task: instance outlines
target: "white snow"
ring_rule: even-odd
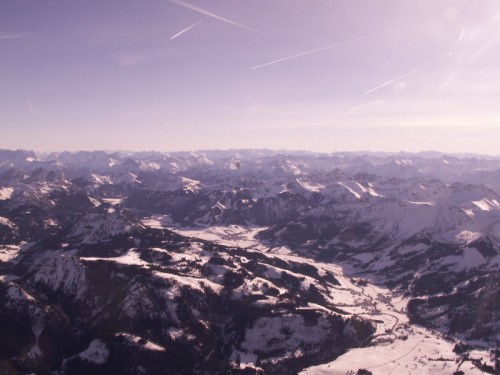
[[[103,364],[107,361],[109,354],[109,350],[107,346],[104,342],[99,339],[93,339],[86,350],[78,354],[81,359],[92,363],[99,364]]]
[[[361,199],[361,195],[345,184],[340,182],[336,183],[346,189],[353,195],[358,199]]]
[[[141,164],[141,169],[150,170],[157,170],[161,169],[161,168],[160,164],[153,162],[149,162],[151,163],[145,163],[145,164],[144,168]]]
[[[234,364],[237,358],[240,365],[240,369],[244,369],[248,367],[251,368],[256,368],[255,363],[257,362],[258,356],[255,354],[242,351],[235,350],[232,354],[231,358]]]
[[[43,283],[49,286],[54,290],[61,288],[66,292],[74,295],[78,298],[82,297],[83,294],[86,289],[86,278],[85,269],[79,258],[73,256],[60,254],[62,255],[53,257],[45,262],[41,263],[41,266],[34,275],[34,281]],[[58,254],[56,251],[54,254]]]
[[[196,193],[200,188],[200,181],[187,178],[185,177],[180,178],[182,179],[183,189],[187,191],[192,191],[190,192]]]
[[[300,167],[295,164],[292,162],[288,160],[285,161],[286,165],[287,166],[282,168],[286,171],[293,172],[291,173],[295,175],[299,175],[302,173]]]
[[[423,201],[419,202],[415,201],[407,201],[408,203],[416,205],[425,206],[435,206],[435,203],[433,202],[429,202]]]
[[[353,271],[346,265],[338,265],[314,262],[320,273],[333,273],[341,285],[329,285],[330,298],[329,302],[349,313],[365,318],[378,321],[375,340],[371,346],[357,349],[352,349],[332,362],[303,370],[302,375],[332,374],[345,375],[349,371],[364,368],[372,371],[374,375],[391,374],[428,374],[451,373],[456,370],[458,365],[455,361],[459,358],[452,350],[454,344],[432,332],[410,324],[406,312],[407,300],[387,289],[373,285],[360,286],[347,275]],[[239,357],[242,367],[254,364],[255,358],[254,350],[269,342],[277,348],[292,346],[279,331],[285,326],[295,331],[295,335],[305,342],[319,339],[323,333],[310,327],[303,331],[301,317],[290,315],[278,318],[259,318],[252,328],[247,329],[241,351],[234,352],[233,357]],[[176,229],[177,232],[211,240],[217,239],[228,244],[251,242],[254,249],[260,246],[252,231],[245,232],[239,227],[230,226],[225,228],[217,227],[194,231]],[[283,271],[304,279],[303,287],[314,280],[277,267],[266,265],[267,269],[265,276],[268,280],[257,278],[244,284],[234,291],[236,296],[243,293],[263,294],[266,287],[275,287],[270,280],[280,278]],[[462,256],[447,260],[463,267],[469,267],[481,265],[485,258],[473,247],[466,249]],[[268,249],[267,254],[286,261],[309,262],[305,258],[291,254],[290,249],[284,252]],[[426,247],[423,243],[404,247],[398,250],[403,254],[420,251]],[[468,374],[479,375],[481,372],[471,366],[470,362],[466,362],[459,368]],[[187,283],[196,289],[199,284],[199,279],[182,277],[178,283]],[[357,254],[356,259],[367,263],[374,256],[368,253]],[[380,268],[390,263],[389,257],[381,257],[376,264]],[[486,360],[488,356],[487,351],[478,351],[477,357]],[[309,308],[325,311],[328,307],[310,304]],[[478,235],[474,232],[461,234],[463,238]],[[177,278],[171,275],[162,274],[160,277]],[[258,302],[265,304],[273,301],[267,300]],[[441,361],[441,358],[450,360]]]
[[[34,302],[35,298],[31,296],[28,292],[21,287],[16,284],[12,283],[9,283],[9,287],[7,291],[7,295],[8,295],[10,299],[7,303],[7,305],[17,305],[22,302]]]
[[[39,357],[43,354],[39,346],[39,338],[41,334],[43,331],[43,327],[42,323],[38,320],[33,324],[32,331],[35,337],[35,343],[31,349],[28,353],[28,357],[33,358]]]
[[[414,164],[412,160],[408,159],[402,159],[400,160],[395,160],[395,162],[397,165],[406,166],[412,165]]]
[[[232,292],[237,297],[244,295],[266,295],[269,289],[273,288],[278,290],[280,294],[286,293],[286,289],[280,288],[278,287],[270,281],[259,277],[256,277],[251,280],[248,280],[243,284]],[[270,303],[273,301],[273,298],[267,298]]]
[[[155,215],[146,219],[142,220],[142,224],[148,227],[154,228],[157,229],[164,229],[169,227],[172,223],[173,222],[170,216],[166,215]]]
[[[305,179],[296,179],[297,183],[301,186],[306,190],[313,192],[318,192],[325,187],[325,185],[318,183],[314,183],[310,181],[306,181]]]
[[[150,264],[147,262],[142,260],[139,255],[135,249],[130,249],[127,253],[119,257],[106,258],[94,257],[81,257],[80,259],[87,261],[109,261],[127,265],[137,265],[144,266]]]
[[[187,286],[191,288],[202,291],[204,287],[210,287],[213,291],[218,292],[223,288],[222,285],[220,285],[204,278],[198,278],[186,276],[180,276],[172,273],[168,273],[156,271],[152,273],[157,277],[169,280],[174,281],[181,286]]]
[[[8,219],[0,216],[0,225],[3,225],[9,227],[10,229],[14,229],[15,228],[15,224],[13,223]]]
[[[470,243],[476,240],[481,237],[482,233],[478,232],[474,232],[469,230],[466,230],[462,231],[456,235],[457,241],[460,243]]]
[[[100,206],[101,202],[100,204],[99,200],[95,199],[96,198],[89,197],[90,202],[92,203],[94,207],[96,207]]]
[[[349,294],[352,293],[355,298],[353,306],[345,305],[340,308],[364,317],[378,320],[376,338],[371,346],[362,348],[352,349],[332,362],[321,365],[311,367],[300,373],[304,375],[344,375],[352,371],[356,373],[358,369],[367,369],[375,375],[398,374],[406,375],[415,374],[445,374],[454,372],[458,367],[455,361],[459,358],[453,351],[454,343],[446,340],[437,334],[414,325],[409,325],[408,318],[404,312],[406,308],[406,302],[402,297],[392,295],[389,290],[371,285],[362,287],[354,284],[341,275],[335,274]],[[469,369],[469,363],[462,366],[468,366],[466,374],[480,375],[480,371],[476,369]],[[488,351],[479,351],[477,357],[487,359]],[[439,361],[442,357],[448,361]],[[356,293],[357,288],[361,293]]]
[[[0,200],[5,200],[10,199],[12,194],[14,191],[14,189],[13,188],[1,187],[0,190]]]
[[[371,184],[368,185],[368,187],[363,186],[361,183],[356,181],[356,185],[360,188],[363,193],[366,193],[374,197],[383,197],[383,196],[376,192]]]
[[[375,375],[398,374],[426,374],[451,373],[456,369],[456,365],[454,361],[456,357],[452,351],[453,345],[441,339],[437,339],[433,337],[426,337],[425,333],[420,332],[406,340],[399,340],[392,344],[356,349],[352,349],[333,362],[327,364],[311,367],[302,372],[303,375],[344,375],[351,371],[356,371],[362,368],[370,371]],[[430,359],[437,359],[443,357],[453,359],[449,362],[443,362],[433,361]]]
[[[129,343],[135,344],[139,346],[144,349],[154,351],[165,351],[165,348],[148,340],[142,339],[141,337],[127,333],[120,332],[122,333],[117,333],[116,336],[120,336],[125,338]]]
[[[110,177],[93,173],[89,175],[92,179],[94,183],[94,186],[97,187],[100,185],[112,185],[113,183]]]
[[[16,257],[18,253],[20,250],[20,246],[18,245],[0,245],[0,261],[7,262]]]
[[[500,208],[500,204],[494,199],[489,199],[485,198],[477,201],[473,201],[471,202],[481,210],[485,211],[489,211],[493,209],[497,209]]]
[[[166,330],[168,334],[172,340],[176,340],[183,337],[185,334],[183,330],[179,328],[172,328],[172,327]]]
[[[52,219],[46,219],[48,220],[44,220],[46,221],[44,222],[46,226],[57,226],[58,224],[58,222]]]
[[[190,229],[183,229],[172,227],[167,228],[185,236],[193,237],[214,242],[221,245],[248,248],[255,248],[263,251],[267,248],[261,244],[260,241],[255,238],[260,231],[267,229],[267,227],[247,227],[236,225],[232,225],[228,226],[212,226],[205,229],[198,230]],[[155,224],[150,222],[150,224]]]
[[[469,217],[474,218],[475,215],[473,210],[471,209],[462,209]]]
[[[123,202],[123,198],[103,198],[102,200],[105,202],[110,204],[114,206],[117,205],[121,204]]]
[[[70,235],[75,236],[82,236],[83,238],[82,242],[89,244],[107,240],[114,236],[132,231],[132,228],[127,219],[121,216],[119,212],[112,210],[105,215],[94,213],[89,214],[85,216],[71,228],[71,232]]]
[[[264,273],[266,277],[273,279],[278,279],[282,278],[283,273],[293,276],[300,280],[301,285],[301,289],[307,290],[313,284],[315,284],[315,279],[305,275],[300,274],[271,265],[267,265],[261,264],[267,268],[266,272]]]

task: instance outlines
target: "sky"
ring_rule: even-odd
[[[451,153],[468,152],[499,155],[500,148],[500,0],[488,0],[112,0],[67,1],[1,0],[0,5],[0,148],[42,151],[83,150],[146,150],[169,151],[206,149],[261,148],[330,152],[367,150],[392,152],[433,150]]]

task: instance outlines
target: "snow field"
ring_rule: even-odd
[[[350,350],[332,362],[306,369],[300,374],[307,375],[344,375],[350,371],[364,368],[376,375],[399,374],[397,375],[450,374],[458,368],[468,375],[478,375],[482,373],[469,362],[460,363],[460,358],[453,350],[454,343],[447,340],[435,333],[418,326],[410,325],[406,312],[407,301],[399,295],[395,295],[388,289],[374,285],[358,283],[356,279],[348,276],[354,272],[348,265],[343,266],[316,262],[313,264],[323,273],[332,272],[342,286],[329,285],[331,303],[354,315],[370,319],[376,322],[377,328],[372,346]],[[242,368],[247,365],[251,366],[255,358],[250,354],[265,342],[270,342],[283,327],[276,327],[280,320],[276,318],[262,318],[245,334],[245,341],[242,347],[246,352],[233,353],[238,355]],[[237,246],[231,227],[192,231],[175,229],[178,233],[216,241],[232,246]],[[236,226],[237,241],[253,243],[253,248],[259,248],[258,240],[254,237],[258,231],[243,231]],[[267,254],[286,261],[309,263],[308,259],[285,252],[268,250]],[[481,260],[476,249],[470,248],[459,261],[453,260],[460,264],[464,264],[472,260],[479,264]],[[474,351],[474,357],[488,363],[489,353],[485,350]],[[282,270],[275,267],[269,267],[266,276],[270,278],[279,278]],[[420,251],[420,245],[403,248],[403,252]],[[367,260],[369,254],[357,256],[360,261]],[[303,334],[311,336],[322,333],[308,331]],[[382,258],[376,268],[382,268],[385,264]],[[310,308],[327,309],[323,306],[315,306],[311,303]],[[255,285],[260,288],[262,283],[255,279]],[[301,317],[289,317],[290,322]],[[246,285],[239,288],[250,288],[254,285]],[[293,327],[301,326],[295,320]]]

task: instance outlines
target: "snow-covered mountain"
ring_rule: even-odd
[[[352,347],[374,348],[383,343],[395,345],[414,331],[408,326],[423,327],[450,340],[461,341],[460,348],[493,349],[500,338],[500,275],[500,158],[468,155],[343,153],[323,154],[304,152],[289,153],[266,150],[241,150],[169,153],[81,152],[37,155],[33,152],[0,150],[0,337],[0,359],[16,371],[75,373],[179,373],[256,373],[291,374],[310,366],[333,361]],[[469,350],[455,355],[459,362],[472,361],[474,371],[495,371],[495,358],[481,362]],[[372,298],[365,286],[387,290],[388,295],[381,300],[392,313],[378,311],[373,302],[382,291]],[[397,315],[398,324],[384,326],[382,316]],[[401,298],[404,304],[396,310],[389,298]],[[377,375],[383,368],[374,366],[371,371]]]

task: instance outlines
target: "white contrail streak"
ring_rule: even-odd
[[[433,64],[439,61],[447,58],[451,56],[459,45],[464,37],[466,31],[463,27],[458,36],[452,49],[448,53],[428,62],[421,66],[417,67],[406,73],[400,76],[385,82],[378,86],[369,90],[364,92],[363,95],[366,95],[378,90],[388,85],[397,81],[405,78],[419,71],[424,69]]]
[[[261,64],[250,68],[252,70],[257,69],[274,64],[281,62],[315,53],[334,48],[347,44],[359,41],[383,34],[389,32],[387,31],[370,34],[356,38],[340,42],[324,47],[304,52],[293,55],[276,60]]]
[[[26,33],[16,32],[1,32],[0,30],[0,40],[6,40],[15,39],[24,38],[30,35],[31,34]]]
[[[207,16],[218,20],[232,25],[237,27],[256,32],[262,32],[260,31],[252,28],[236,22],[223,17],[206,10],[193,5],[191,5],[179,0],[170,0],[170,1],[183,7],[189,9],[193,11]]]
[[[204,19],[202,19],[180,31],[171,37],[170,36],[170,40],[172,40],[178,37],[188,31],[195,27],[204,21]]]
[[[465,28],[462,28],[462,29],[456,41],[455,48],[460,44],[465,34]]]
[[[446,54],[430,61],[421,66],[415,68],[406,73],[395,78],[387,81],[378,86],[375,87],[369,90],[364,92],[363,95],[366,95],[378,90],[384,87],[407,77],[419,71],[424,69],[433,64],[443,59],[450,57],[453,53],[453,51],[451,51]]]

